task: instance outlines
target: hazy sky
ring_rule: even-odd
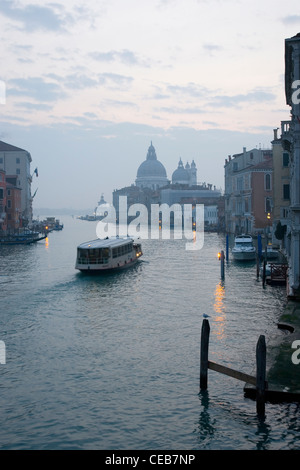
[[[6,86],[6,104],[0,104],[0,139],[30,151],[32,158],[32,172],[38,166],[39,178],[33,178],[32,193],[38,188],[33,207],[93,209],[103,192],[106,200],[111,201],[113,190],[134,183],[138,166],[145,159],[151,140],[155,148],[158,158],[165,166],[170,180],[180,157],[184,162],[194,159],[198,168],[198,180],[224,188],[224,162],[227,155],[241,152],[243,148],[270,147],[274,128],[280,127],[280,121],[289,119],[289,107],[285,104],[284,85],[284,40],[300,32],[300,0],[284,2],[277,0],[91,0],[87,2],[72,0],[42,2],[35,0],[0,0],[1,77]]]

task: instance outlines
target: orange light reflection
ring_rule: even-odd
[[[224,283],[225,282],[221,281],[217,284],[215,291],[215,296],[214,294],[215,299],[213,307],[216,314],[215,319],[217,328],[216,335],[223,337],[225,333],[224,329],[225,319],[225,303],[224,305],[225,289]]]

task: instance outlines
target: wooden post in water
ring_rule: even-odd
[[[226,260],[228,264],[229,261],[229,237],[227,233],[226,238]]]
[[[207,383],[208,363],[208,353],[209,341],[210,327],[209,323],[207,319],[204,319],[202,325],[201,333],[200,354],[200,390],[206,390],[207,388]]]
[[[257,253],[256,260],[256,266],[257,280],[259,279],[259,267],[260,269],[259,260],[259,256]]]
[[[265,414],[265,399],[266,377],[266,349],[265,336],[261,335],[258,340],[256,350],[256,402],[257,414],[263,418]]]
[[[264,257],[263,264],[263,270],[262,281],[263,287],[265,287],[266,277],[266,260]]]
[[[225,255],[224,257],[224,252],[222,249],[220,258],[221,266],[221,279],[223,280],[225,276],[224,261]]]

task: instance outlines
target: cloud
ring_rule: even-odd
[[[83,89],[92,87],[96,87],[98,84],[98,80],[92,78],[86,75],[82,74],[71,74],[61,79],[61,82],[65,87],[73,89]]]
[[[297,22],[300,26],[300,15],[288,15],[290,16],[286,16],[281,19],[282,22],[287,25],[297,24]]]
[[[17,6],[16,3],[9,0],[1,0],[0,5],[0,14],[1,14],[17,22],[22,24],[23,29],[29,32],[39,30],[59,31],[64,30],[65,22],[64,15],[56,13],[55,10],[48,7],[31,4],[24,6]]]
[[[52,82],[46,82],[43,78],[39,77],[30,77],[28,78],[21,78],[11,79],[8,83],[8,95],[20,96],[24,96],[32,98],[40,102],[48,102],[55,101],[59,98],[66,96],[62,90],[60,86]]]
[[[138,58],[136,54],[130,50],[124,49],[125,50],[118,51],[114,51],[114,50],[106,52],[91,52],[90,55],[94,60],[102,62],[109,62],[118,61],[124,64],[129,65],[145,65],[144,61]]]
[[[130,84],[135,80],[131,77],[126,76],[113,73],[111,73],[105,72],[107,73],[100,74],[99,77],[99,82],[102,84],[107,84],[110,82],[115,84],[119,86],[123,86],[124,85],[126,86]]]
[[[158,111],[165,112],[172,114],[203,114],[205,111],[203,109],[196,107],[187,107],[183,108],[175,107],[163,107]]]
[[[15,105],[20,108],[24,108],[30,111],[50,111],[52,108],[52,106],[47,104],[38,103],[26,102],[19,102]]]
[[[255,90],[245,94],[240,94],[229,96],[223,95],[219,95],[214,98],[209,104],[213,106],[226,107],[234,107],[241,104],[245,103],[268,102],[276,99],[276,95],[272,93],[264,91],[259,90]]]
[[[184,95],[188,95],[194,98],[198,98],[206,96],[208,92],[207,88],[198,85],[194,83],[190,83],[184,86],[174,85],[169,85],[168,84],[167,89],[170,93]]]
[[[215,52],[219,52],[223,50],[223,47],[215,44],[204,44],[202,48],[212,56],[214,53]]]

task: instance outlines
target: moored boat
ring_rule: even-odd
[[[271,246],[273,245],[267,245],[266,250],[266,256],[268,260],[271,260],[278,259],[278,250],[275,249]]]
[[[232,255],[235,261],[246,261],[255,260],[256,258],[256,250],[253,244],[253,240],[251,236],[249,235],[240,235],[235,238],[235,243],[233,248],[232,249]]]
[[[77,248],[77,255],[75,268],[82,272],[95,273],[107,272],[107,271],[124,269],[134,265],[139,259],[143,255],[141,245],[142,244],[134,242],[133,238],[129,237],[114,237],[110,238],[108,237],[105,239],[98,239],[82,243]]]

